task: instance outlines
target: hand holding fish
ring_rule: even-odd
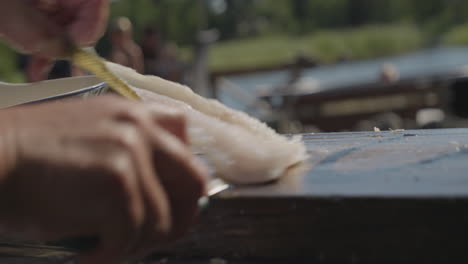
[[[198,210],[197,201],[204,194],[206,170],[193,156],[187,144],[185,117],[177,111],[158,108],[112,96],[106,96],[85,101],[76,100],[11,108],[0,112],[0,136],[0,230],[12,232],[19,231],[28,239],[51,241],[80,236],[94,236],[100,239],[98,249],[83,258],[84,263],[116,263],[128,257],[143,256],[162,243],[169,241],[185,233],[194,220]]]

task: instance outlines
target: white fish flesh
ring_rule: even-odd
[[[126,82],[147,102],[153,102],[157,105],[175,109],[184,112],[188,118],[188,133],[190,142],[194,150],[203,154],[207,159],[210,166],[214,168],[217,176],[231,183],[244,184],[253,184],[271,181],[279,178],[291,167],[306,160],[307,156],[305,147],[301,141],[300,136],[290,139],[278,134],[266,125],[242,112],[231,109],[215,100],[207,99],[196,94],[187,87],[152,76],[143,76],[128,68],[108,62],[109,69]]]

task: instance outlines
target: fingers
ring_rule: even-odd
[[[172,190],[165,189],[159,180],[160,176],[156,174],[152,164],[151,166],[151,173],[142,171],[140,180],[141,186],[141,191],[145,201],[146,215],[145,222],[142,228],[142,232],[137,242],[133,246],[129,253],[129,256],[134,257],[142,257],[149,253],[164,242],[172,231],[173,227],[173,220],[174,222],[172,211],[175,209],[171,206],[168,195],[166,198],[167,209],[166,211],[168,214],[163,217],[171,222],[161,220],[161,216],[157,209],[160,198],[160,193],[163,192],[167,196],[171,191]],[[161,129],[155,129],[159,135],[166,133],[168,133]]]
[[[187,129],[187,116],[180,111],[173,109],[169,107],[161,106],[153,104],[145,104],[151,112],[153,116],[154,121],[163,129],[175,136],[183,143],[187,145],[189,144]]]
[[[143,213],[144,218],[136,221],[127,222],[128,216],[124,209],[121,217],[116,217],[108,225],[104,225],[102,231],[100,232],[102,240],[101,247],[96,251],[89,255],[83,257],[82,261],[86,263],[117,263],[117,261],[134,255],[134,249],[142,247],[142,238],[151,232],[152,236],[162,240],[171,228],[171,217],[168,199],[164,190],[158,180],[153,169],[151,157],[151,150],[146,143],[144,132],[145,125],[141,123],[134,123],[119,119],[116,125],[108,126],[113,130],[106,133],[113,146],[117,146],[116,150],[119,155],[113,157],[108,155],[108,162],[112,168],[116,171],[117,179],[117,189],[123,194],[131,194],[128,187],[128,177],[133,174],[136,175],[129,180],[135,179],[138,186],[138,193],[131,196],[124,197],[123,201],[115,201],[116,205],[129,203],[132,196],[139,196],[128,208],[133,209],[142,206]],[[130,212],[130,215],[138,215],[138,212]],[[124,221],[119,223],[118,219],[123,219]],[[145,122],[144,118],[139,122]],[[118,157],[123,154],[123,158]],[[118,213],[112,215],[117,216]]]
[[[69,27],[68,31],[71,37],[78,45],[83,46],[88,46],[94,44],[103,34],[105,30],[106,25],[109,14],[108,0],[75,0],[69,2],[78,2],[78,7],[74,10],[77,12],[75,17]]]
[[[60,8],[60,5],[59,0],[30,0],[35,7],[44,12],[48,14],[54,14],[58,12]]]
[[[52,22],[47,17],[25,1],[6,1],[0,1],[0,35],[12,44],[16,48],[22,52],[38,54],[49,57],[57,57],[65,54],[66,48],[64,37],[59,26]]]
[[[137,124],[145,134],[148,148],[152,153],[152,167],[157,174],[141,172],[142,188],[145,198],[147,211],[145,224],[139,242],[134,248],[133,255],[142,256],[148,253],[163,242],[184,234],[192,224],[198,211],[198,201],[205,191],[205,181],[207,170],[196,160],[187,144],[185,117],[180,112],[169,109],[155,107],[149,108],[145,105],[134,105],[132,112],[127,112],[122,116],[122,120],[126,120]],[[154,213],[154,204],[158,198],[159,190],[151,185],[157,176],[169,199],[171,216],[171,228],[161,233],[161,225],[158,221],[158,215]]]
[[[104,32],[109,14],[108,0],[68,0],[64,1],[54,0],[12,1],[1,0],[0,3],[0,36],[10,42],[15,48],[24,53],[39,54],[44,57],[52,58],[65,56],[68,48],[67,38],[70,37],[76,43],[81,46],[93,45]]]
[[[173,219],[173,236],[177,237],[183,234],[191,225],[198,211],[198,200],[205,192],[205,184],[208,177],[208,169],[200,162],[196,158],[192,153],[188,145],[187,126],[187,118],[182,112],[167,107],[151,104],[149,107],[157,124],[168,133],[162,133],[154,128],[148,136],[151,140],[154,153],[154,163],[156,167],[156,171],[161,181],[168,193],[171,204]]]
[[[185,233],[192,224],[198,212],[198,201],[205,191],[205,183],[207,171],[196,159],[189,149],[178,140],[173,137],[163,136],[165,134],[153,134],[152,140],[154,152],[154,163],[158,174],[163,185],[168,192],[169,199],[171,204],[173,223],[172,238],[176,238]]]
[[[30,212],[47,208],[41,216],[40,227],[53,233],[53,238],[58,238],[62,235],[98,235],[102,244],[96,251],[82,258],[89,263],[114,263],[128,257],[148,253],[158,245],[187,232],[194,220],[198,210],[197,203],[200,196],[204,193],[206,170],[195,158],[185,140],[186,123],[184,116],[175,111],[151,108],[144,104],[125,100],[112,95],[83,101],[68,101],[24,107],[24,116],[16,121],[23,124],[19,138],[23,139],[19,149],[22,154],[20,158],[41,161],[32,164],[26,163],[24,177],[28,180],[33,174],[38,183],[34,185],[25,180],[25,197],[42,197],[31,202],[31,210],[23,210]],[[55,223],[62,223],[61,228],[57,227]],[[33,218],[39,215],[32,213]]]

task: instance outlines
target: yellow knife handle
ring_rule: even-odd
[[[99,78],[106,82],[114,91],[123,96],[129,99],[134,100],[141,100],[141,99],[134,90],[130,88],[127,84],[110,71],[105,64],[103,59],[95,55],[80,48],[72,48],[71,55],[71,59],[74,64],[81,68],[90,72],[94,74]]]

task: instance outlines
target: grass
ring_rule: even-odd
[[[352,29],[319,31],[302,36],[272,35],[246,39],[242,39],[218,43],[213,47],[210,60],[210,68],[214,71],[235,69],[249,67],[259,67],[291,62],[298,54],[312,57],[323,63],[331,63],[342,57],[349,57],[355,59],[365,59],[396,54],[411,51],[422,47],[424,40],[422,33],[415,27],[410,25],[373,25]]]
[[[442,43],[446,45],[468,45],[468,24],[464,24],[453,28],[444,35],[442,39]]]
[[[333,63],[341,57],[348,57],[354,59],[366,59],[402,53],[418,49],[424,45],[425,37],[414,25],[370,25],[352,29],[330,30],[317,31],[299,36],[292,36],[283,34],[269,35],[246,39],[238,39],[230,41],[220,42],[214,45],[210,58],[210,69],[216,71],[258,67],[289,63],[299,54],[308,56],[316,59],[322,63]],[[24,80],[23,75],[17,70],[15,53],[5,45],[0,43],[0,81],[19,82]],[[445,42],[452,44],[468,44],[468,24],[454,29],[445,36]],[[184,59],[189,59],[191,55],[189,49],[181,49]]]

